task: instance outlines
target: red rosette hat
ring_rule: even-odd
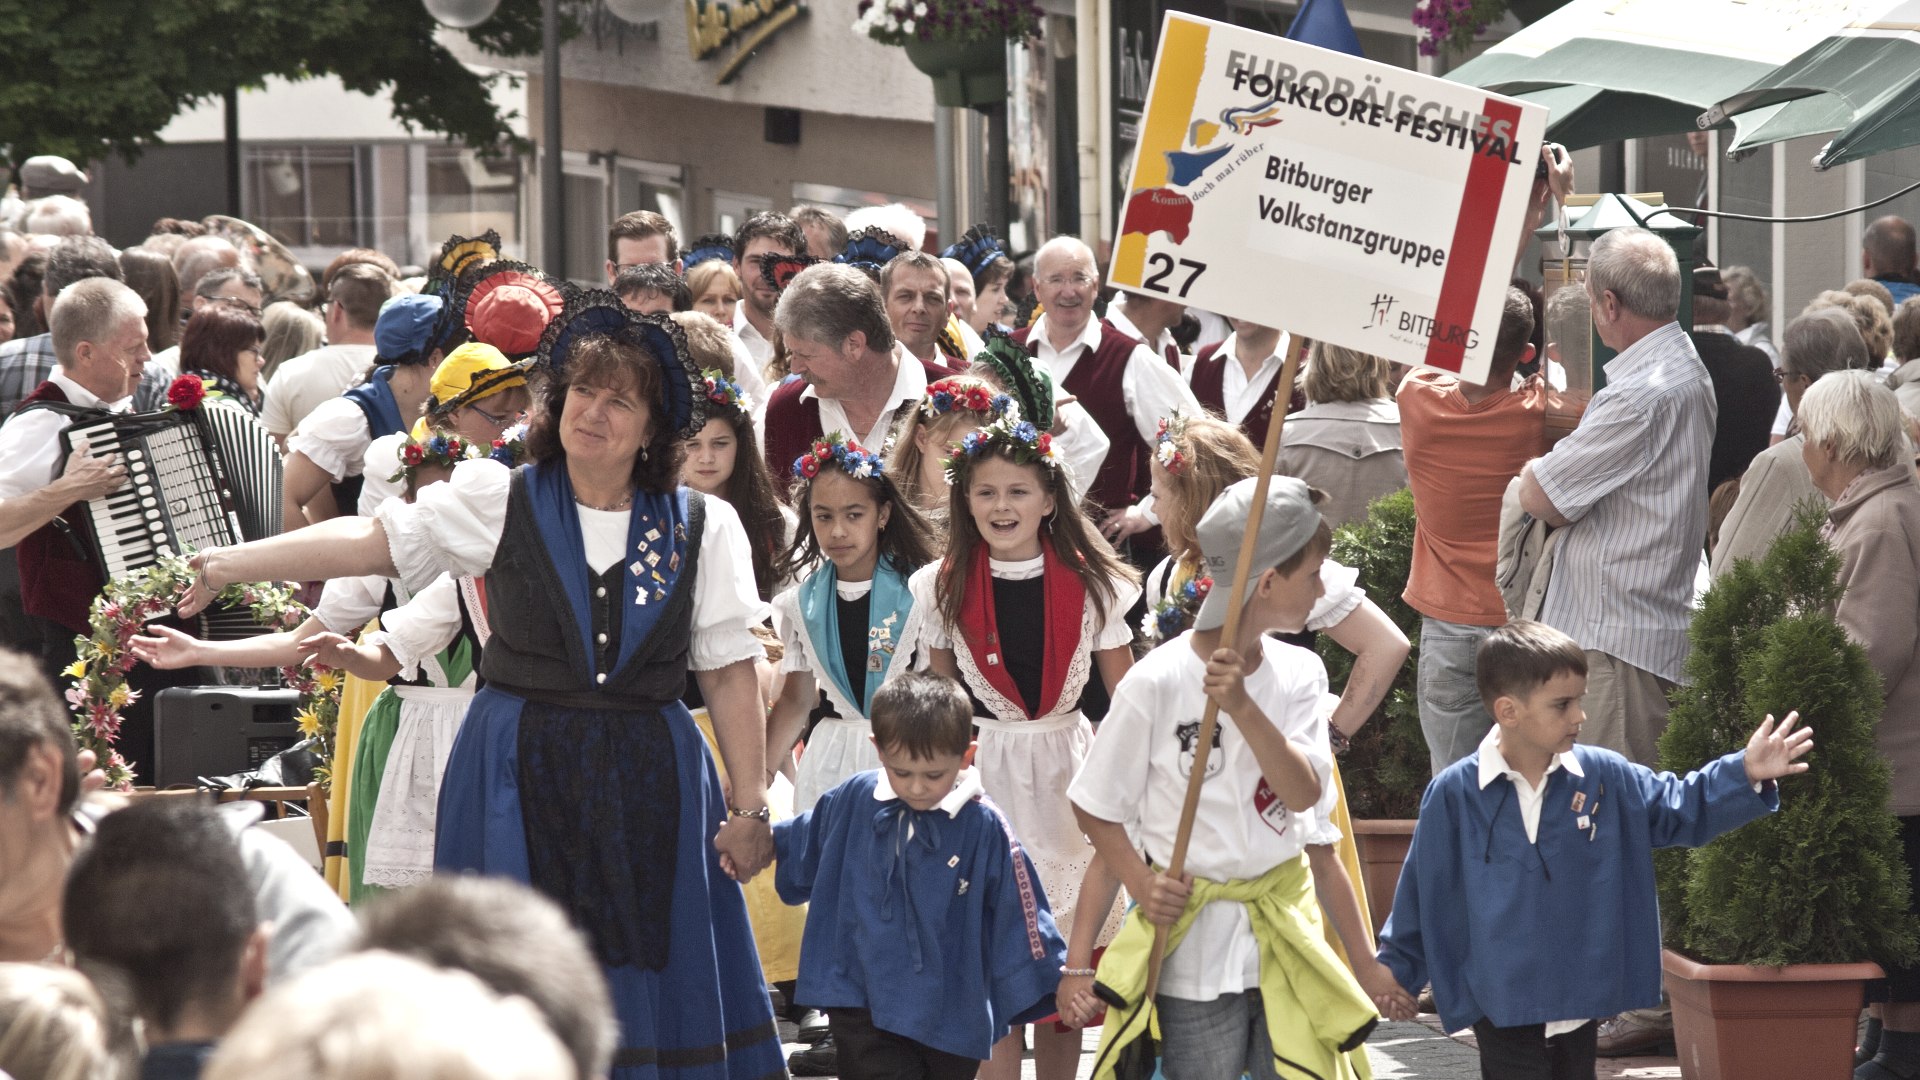
[[[549,325],[565,307],[565,296],[559,284],[528,264],[498,259],[475,270],[464,284],[462,304],[464,322],[474,340],[493,346],[510,359],[523,359],[534,356]]]

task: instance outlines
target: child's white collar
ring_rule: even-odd
[[[1479,761],[1478,786],[1483,789],[1502,776],[1519,777],[1519,773],[1511,767],[1499,749],[1498,738],[1499,728],[1496,724],[1485,736],[1479,746]],[[1564,768],[1573,776],[1584,777],[1584,771],[1575,755],[1570,751],[1555,755],[1542,777],[1550,774],[1558,768]]]
[[[955,818],[963,807],[984,792],[977,769],[968,766],[959,773],[954,788],[935,808],[946,813],[951,818]],[[873,795],[876,801],[891,801],[899,798],[892,786],[887,772],[883,767],[879,772]]]

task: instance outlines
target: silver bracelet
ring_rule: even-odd
[[[1060,973],[1065,976],[1094,977],[1096,974],[1096,969],[1092,968],[1074,968],[1063,964],[1060,968]]]

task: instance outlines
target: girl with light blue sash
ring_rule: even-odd
[[[784,627],[783,685],[768,724],[768,764],[772,770],[791,753],[813,713],[818,715],[797,768],[794,812],[809,810],[820,796],[854,774],[879,767],[866,711],[873,694],[886,679],[905,669],[910,657],[894,662],[912,604],[907,577],[934,558],[927,524],[902,497],[877,456],[837,434],[819,441],[793,465],[801,527],[785,556],[782,576],[794,576],[818,563],[799,585],[775,597],[776,622]]]

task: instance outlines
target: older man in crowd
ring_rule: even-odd
[[[1916,234],[1912,225],[1900,217],[1890,215],[1875,220],[1864,231],[1861,242],[1862,275],[1886,286],[1896,306],[1904,300],[1920,293],[1920,281],[1916,281]]]
[[[1013,336],[1051,372],[1056,389],[1075,397],[1112,443],[1092,483],[1089,496],[1107,512],[1102,530],[1113,538],[1151,529],[1153,523],[1136,505],[1150,488],[1151,445],[1160,419],[1179,410],[1197,416],[1200,406],[1178,371],[1150,347],[1094,317],[1093,302],[1101,283],[1092,250],[1075,237],[1056,237],[1038,251],[1035,266],[1036,294],[1045,311],[1033,324]]]
[[[1619,752],[1637,763],[1653,766],[1668,711],[1667,692],[1683,677],[1694,588],[1707,529],[1707,482],[1718,411],[1711,379],[1677,317],[1682,282],[1675,253],[1662,239],[1641,228],[1622,228],[1603,235],[1590,250],[1587,284],[1594,331],[1617,355],[1606,364],[1607,385],[1593,397],[1577,429],[1522,472],[1521,507],[1536,518],[1565,530],[1539,618],[1580,642],[1589,663],[1583,741]],[[1603,1022],[1597,1042],[1603,1055],[1627,1054],[1670,1039],[1671,1018],[1663,1008],[1630,1012]]]
[[[944,367],[915,358],[895,337],[880,290],[863,272],[840,263],[811,266],[793,279],[779,299],[776,318],[796,380],[786,383],[771,396],[763,421],[762,443],[770,470],[783,477],[795,459],[823,435],[837,432],[878,453],[898,421],[919,404],[929,382],[949,373]]]
[[[1618,354],[1606,364],[1607,384],[1592,400],[1577,429],[1524,470],[1520,504],[1528,513],[1557,527],[1567,527],[1540,618],[1575,638],[1587,652],[1589,671],[1583,739],[1652,766],[1667,713],[1667,692],[1683,675],[1694,581],[1706,532],[1706,485],[1717,410],[1710,377],[1676,317],[1681,285],[1675,253],[1657,235],[1630,227],[1607,233],[1591,249],[1588,282],[1595,331]]]
[[[951,281],[948,269],[938,257],[923,251],[909,250],[894,257],[881,270],[879,283],[895,338],[907,352],[926,365],[957,371],[964,370],[970,361],[961,342],[942,342],[943,332],[948,329],[951,316]]]
[[[265,294],[262,279],[243,265],[217,267],[202,275],[191,291],[182,290],[186,301],[181,307],[180,318],[182,328],[200,310],[213,304],[224,304],[259,316],[264,306]],[[178,374],[180,348],[177,344],[152,355],[149,366],[162,372],[169,381]],[[161,386],[136,393],[135,411],[148,411],[162,404]]]
[[[1815,486],[1803,457],[1805,438],[1796,425],[1793,434],[1755,455],[1743,476],[1736,501],[1722,523],[1711,557],[1711,574],[1718,578],[1738,559],[1759,559],[1792,524],[1797,507],[1806,500],[1827,501]],[[1782,336],[1781,366],[1776,371],[1789,412],[1796,417],[1806,392],[1828,374],[1846,370],[1869,370],[1878,366],[1853,320],[1840,308],[1825,308],[1805,313],[1788,324]]]
[[[1771,423],[1782,398],[1771,361],[1761,349],[1739,343],[1728,323],[1732,311],[1728,290],[1717,268],[1703,265],[1692,273],[1693,329],[1689,336],[1711,379],[1717,404],[1717,421],[1707,482],[1709,495],[1725,481],[1740,477],[1757,454],[1768,447]]]
[[[65,288],[84,279],[102,277],[120,281],[124,275],[111,246],[96,237],[69,237],[57,243],[49,254],[41,293],[34,305],[43,325],[49,318],[56,299]],[[57,363],[51,332],[0,343],[0,421],[13,413],[28,394],[47,379]],[[147,379],[163,389],[165,384],[163,375],[155,371]]]

